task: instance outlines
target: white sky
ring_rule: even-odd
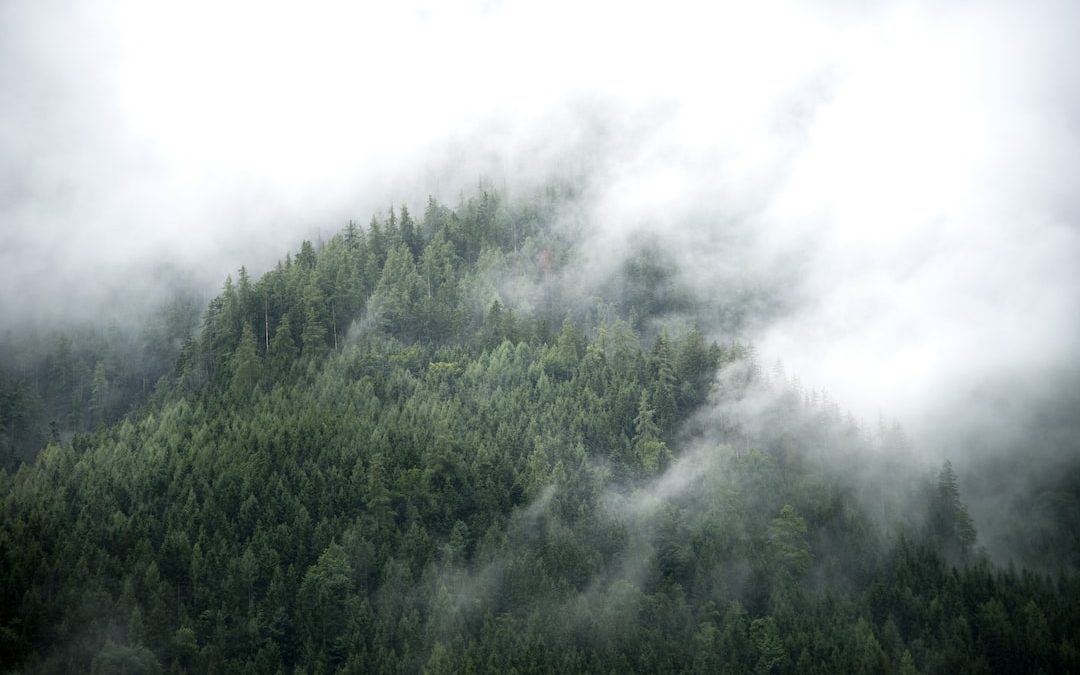
[[[150,269],[163,257],[212,287],[242,263],[265,267],[300,239],[405,200],[418,209],[430,191],[452,200],[482,174],[523,186],[569,169],[587,171],[599,251],[645,227],[662,230],[702,286],[730,283],[733,274],[763,280],[794,259],[796,311],[754,335],[762,351],[868,419],[880,409],[910,421],[949,396],[958,397],[992,370],[998,375],[1058,368],[1077,357],[1079,100],[1075,27],[1080,25],[1080,5],[1070,2],[582,2],[190,2],[10,0],[0,8],[0,310],[10,324],[109,303],[155,286]],[[743,233],[737,250],[709,245],[725,227]]]

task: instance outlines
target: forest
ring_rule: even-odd
[[[563,271],[579,263],[574,235],[557,226],[566,196],[553,191],[513,199],[483,187],[450,207],[430,197],[421,213],[397,205],[322,241],[306,241],[257,278],[241,266],[209,302],[182,296],[132,327],[89,326],[27,340],[5,340],[0,363],[0,670],[16,673],[903,673],[1080,673],[1080,580],[1071,521],[1048,531],[1062,546],[1035,566],[1000,565],[986,554],[960,488],[962,477],[945,456],[928,465],[898,424],[861,425],[837,402],[765,362],[739,333],[740,321],[761,304],[737,294],[714,312],[681,283],[672,262],[643,245],[593,288],[559,282]],[[1075,486],[1054,496],[1066,515],[1077,505]]]

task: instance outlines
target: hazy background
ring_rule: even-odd
[[[5,329],[120,312],[181,285],[211,293],[242,263],[260,273],[303,237],[329,236],[347,221],[402,202],[420,210],[428,193],[452,203],[483,176],[513,192],[567,177],[583,187],[581,210],[599,276],[644,232],[656,233],[703,296],[721,298],[737,285],[779,295],[783,313],[748,330],[767,364],[777,357],[809,387],[823,388],[862,419],[898,417],[932,453],[957,455],[1017,436],[1034,453],[1023,430],[1048,416],[1074,426],[1080,306],[1080,202],[1075,185],[1080,174],[1079,4],[1072,2],[766,2],[747,3],[497,2],[339,3],[8,0],[0,5],[0,312]],[[1077,448],[1059,437],[1047,453]]]

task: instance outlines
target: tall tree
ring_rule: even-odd
[[[317,263],[317,255],[311,241],[305,239],[302,243],[300,252],[296,255],[296,263],[304,270],[313,270]]]
[[[259,357],[254,332],[250,324],[245,322],[241,335],[239,345],[231,357],[231,366],[232,378],[230,386],[234,396],[242,397],[250,393],[258,380],[259,370]]]
[[[289,316],[285,315],[276,328],[270,348],[270,364],[276,375],[286,372],[297,355],[297,347],[292,332]]]
[[[960,498],[957,478],[950,461],[946,460],[941,470],[929,504],[928,528],[930,538],[949,559],[954,562],[966,561],[970,556],[977,536],[974,524]]]
[[[666,332],[661,332],[657,337],[650,355],[649,366],[652,377],[651,396],[651,401],[656,413],[656,421],[662,430],[669,430],[677,415],[678,409],[676,398],[676,390],[677,382],[670,344]]]
[[[426,286],[417,271],[411,255],[404,245],[399,244],[391,250],[386,260],[381,277],[375,291],[380,327],[389,333],[407,339],[413,339],[419,336],[419,313]]]
[[[653,475],[668,465],[671,459],[671,454],[666,444],[659,437],[660,430],[655,421],[655,412],[650,406],[648,392],[643,389],[639,402],[637,415],[634,421],[635,427],[635,435],[633,441],[634,453],[638,469],[646,475]]]
[[[416,227],[416,223],[412,218],[407,207],[402,204],[400,218],[400,234],[401,240],[409,250],[414,259],[419,258],[422,248],[422,241]]]
[[[301,337],[304,355],[318,355],[326,351],[326,337],[327,333],[325,316],[326,312],[325,299],[322,291],[316,282],[312,280],[304,288],[302,303],[305,321]]]
[[[110,383],[104,361],[98,361],[95,367],[91,387],[90,410],[93,424],[100,425],[108,421],[112,396]]]
[[[331,543],[323,552],[316,563],[308,568],[298,591],[296,600],[299,635],[313,665],[320,664],[325,659],[325,665],[334,668],[343,662],[345,655],[343,639],[348,620],[348,610],[351,591],[351,572],[345,551],[335,543]]]

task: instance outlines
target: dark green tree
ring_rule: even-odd
[[[288,315],[282,318],[275,331],[270,347],[269,359],[273,371],[277,374],[283,374],[287,371],[297,356],[298,352]]]
[[[311,281],[305,287],[302,300],[303,312],[305,319],[304,327],[301,336],[302,349],[305,356],[319,356],[327,350],[326,337],[327,333],[325,316],[326,312],[325,297],[322,291],[315,282]]]
[[[298,589],[296,602],[298,619],[298,632],[311,666],[335,667],[341,664],[346,656],[342,639],[348,624],[348,612],[352,595],[351,572],[345,552],[338,544],[332,543],[324,550],[315,564],[308,568]]]
[[[253,330],[248,322],[243,327],[239,344],[231,357],[231,390],[234,396],[241,398],[251,393],[259,377],[260,363],[258,349]]]
[[[929,503],[929,512],[927,523],[930,540],[944,553],[949,560],[956,562],[965,561],[970,557],[977,535],[975,526],[960,498],[957,477],[950,462],[946,460],[940,472]]]

